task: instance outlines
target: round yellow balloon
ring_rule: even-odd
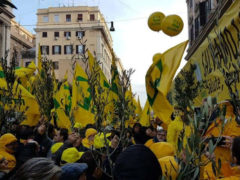
[[[165,17],[162,22],[161,27],[162,27],[162,31],[166,34],[170,36],[175,36],[177,35],[182,31],[184,24],[181,18],[177,15],[170,15],[166,17]]]
[[[160,53],[156,53],[153,57],[153,63],[154,63],[160,60],[162,54]]]
[[[165,15],[161,12],[155,12],[151,14],[148,19],[148,25],[151,30],[155,31],[159,31],[161,30],[161,26],[162,22],[165,17]]]

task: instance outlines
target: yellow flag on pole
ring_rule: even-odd
[[[90,91],[92,91],[91,90],[88,83],[88,77],[82,68],[77,64],[76,64],[75,68],[75,72],[73,81],[72,90],[72,107],[71,111],[74,117],[75,121],[81,123],[84,128],[87,124],[94,124],[94,115],[91,111],[91,99],[92,99]]]
[[[150,106],[148,101],[147,99],[143,110],[141,115],[139,123],[143,126],[147,127],[150,126],[150,110],[151,112]]]
[[[147,95],[149,103],[153,110],[156,116],[158,116],[165,124],[169,124],[170,122],[170,117],[173,111],[173,108],[166,98],[168,91],[170,90],[171,84],[177,69],[179,66],[184,52],[187,45],[188,41],[185,41],[169,49],[161,55],[159,59],[154,62],[150,67],[147,72],[145,80],[146,82],[146,87]]]

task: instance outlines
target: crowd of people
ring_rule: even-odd
[[[18,125],[9,133],[3,134],[0,138],[0,179],[23,180],[28,180],[32,179],[41,180],[98,180],[106,180],[110,179],[123,180],[157,180],[164,176],[167,179],[176,179],[180,167],[175,159],[176,155],[176,150],[170,142],[167,142],[167,132],[163,127],[158,126],[156,119],[150,127],[144,127],[139,123],[135,123],[132,128],[127,128],[122,132],[111,126],[106,126],[104,132],[98,132],[95,126],[90,124],[83,128],[77,122],[72,131],[64,128],[56,128],[51,124],[43,122],[39,123],[36,127],[32,127],[25,125]],[[230,147],[235,170],[235,174],[240,179],[240,138],[236,137],[227,142],[231,143]]]

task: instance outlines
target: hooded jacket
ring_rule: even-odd
[[[9,133],[5,134],[0,137],[0,154],[8,161],[8,165],[6,170],[12,170],[16,165],[16,159],[14,155],[13,154],[14,152],[6,147],[6,145],[7,145],[13,142],[17,141],[16,137],[13,135]]]

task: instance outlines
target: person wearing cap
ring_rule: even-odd
[[[86,180],[86,172],[88,168],[88,165],[85,163],[68,163],[70,164],[65,164],[67,165],[62,166],[62,173],[60,177],[60,180]]]
[[[61,159],[61,163],[60,164],[61,166],[68,163],[74,163],[78,161],[81,157],[84,152],[80,152],[74,147],[70,148],[69,148],[63,151]]]
[[[94,142],[94,138],[97,133],[97,130],[93,128],[88,128],[85,133],[85,137],[82,141],[83,146],[89,149],[93,146]]]
[[[121,152],[116,161],[115,166],[113,171],[114,179],[117,180],[156,180],[161,179],[162,173],[161,167],[160,166],[158,160],[151,150],[145,146],[141,144],[136,144],[138,145],[133,145],[128,147],[125,151]]]
[[[17,148],[17,140],[15,136],[12,134],[8,133],[3,135],[0,137],[0,155],[2,155],[8,162],[6,169],[5,167],[6,172],[8,172],[12,170],[16,165],[16,159],[14,155],[15,152]]]

